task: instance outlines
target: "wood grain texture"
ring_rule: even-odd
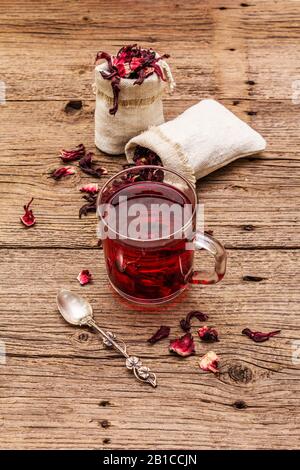
[[[299,428],[299,409],[300,379],[297,367],[292,364],[292,342],[299,337],[300,330],[298,318],[299,290],[299,275],[290,276],[291,271],[296,273],[300,256],[297,250],[257,250],[229,251],[229,272],[222,285],[204,288],[191,287],[182,300],[161,308],[135,309],[113,294],[106,278],[102,251],[76,250],[76,256],[71,250],[30,250],[30,263],[27,250],[9,250],[3,251],[2,290],[0,297],[1,321],[1,337],[7,348],[7,365],[1,367],[2,443],[3,447],[130,448],[180,448],[184,438],[184,446],[190,449],[246,447],[268,448],[272,446],[283,448],[288,445],[282,436],[282,429],[289,433],[289,443]],[[69,327],[60,317],[55,307],[55,295],[61,284],[91,299],[97,321],[124,338],[131,352],[142,357],[157,372],[159,385],[156,391],[137,383],[124,368],[123,359],[102,348],[97,335],[82,329]],[[169,355],[167,339],[154,346],[147,345],[146,340],[161,323],[170,324],[173,337],[180,334],[179,319],[192,308],[199,308],[209,314],[209,323],[218,326],[221,340],[214,348],[221,358],[221,373],[218,378],[199,370],[198,357],[212,347],[196,340],[197,356],[185,360]],[[241,334],[241,330],[249,324],[259,330],[282,329],[281,335],[264,344],[257,345]],[[94,273],[94,284],[81,288],[76,281],[76,275],[83,265]],[[266,279],[258,283],[246,282],[242,277],[258,274]],[[101,426],[104,419],[110,423],[108,427]],[[244,402],[244,408],[239,409],[239,400]]]
[[[0,448],[165,449],[279,449],[299,447],[299,417],[300,382],[299,365],[293,361],[293,352],[300,333],[299,312],[299,275],[300,247],[299,228],[300,170],[299,103],[292,84],[300,78],[300,3],[294,0],[280,1],[241,2],[236,0],[182,1],[157,0],[153,9],[153,1],[82,0],[70,2],[52,0],[38,3],[32,0],[2,0],[0,15],[0,79],[6,86],[6,103],[0,105],[0,255],[0,339],[6,346],[6,365],[0,365]],[[58,183],[48,178],[49,172],[59,165],[58,149],[83,142],[93,150],[93,122],[94,100],[91,90],[94,54],[100,49],[112,52],[129,42],[138,42],[172,54],[170,61],[178,86],[174,95],[165,97],[166,118],[171,119],[203,97],[214,97],[259,131],[267,139],[268,147],[261,155],[240,160],[204,178],[197,185],[199,200],[205,203],[205,224],[227,247],[229,256],[227,276],[220,285],[204,288],[193,287],[176,302],[154,309],[134,308],[111,291],[106,278],[102,251],[96,248],[96,220],[92,215],[79,221],[77,212],[81,204],[80,186],[91,179],[79,173]],[[135,382],[114,352],[103,349],[96,334],[84,329],[70,328],[57,314],[54,297],[61,285],[83,294],[92,302],[97,320],[123,337],[133,353],[142,357],[158,373],[159,387],[153,390]],[[151,347],[145,341],[164,322],[172,327],[172,336],[180,334],[179,319],[195,307],[209,313],[209,323],[219,329],[221,340],[214,348],[221,358],[221,373],[219,377],[199,372],[198,359],[209,348],[197,342],[197,355],[183,360],[168,354],[168,340]],[[245,326],[260,330],[282,329],[281,335],[263,344],[256,344],[240,334]],[[37,225],[28,231],[19,222],[23,204],[33,197]],[[109,157],[96,150],[97,159],[113,176],[125,161],[124,157]],[[81,289],[75,278],[83,267],[94,273],[94,283]],[[71,99],[82,100],[82,109],[69,112],[66,106]],[[264,277],[256,283],[243,280],[246,275]]]

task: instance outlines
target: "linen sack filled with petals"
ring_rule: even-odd
[[[266,143],[262,136],[218,102],[211,99],[206,99],[189,108],[175,119],[153,127],[130,140],[127,144],[125,150],[128,162],[132,162],[135,150],[138,146],[147,148],[156,153],[160,158],[163,165],[167,168],[172,169],[183,175],[192,183],[204,176],[233,161],[238,158],[265,150]]]
[[[117,110],[113,114],[112,110],[116,105],[116,98],[114,95],[111,80],[103,78],[102,73],[108,73],[108,67],[106,63],[99,64],[95,68],[95,84],[94,89],[96,96],[95,121],[95,143],[98,148],[104,152],[114,155],[124,153],[126,143],[134,136],[145,130],[150,126],[157,126],[164,122],[162,95],[167,83],[169,83],[170,92],[175,85],[168,65],[163,59],[156,63],[161,69],[163,80],[155,72],[144,78],[141,84],[135,83],[136,79],[128,78],[120,78],[118,85],[119,89],[117,100]]]

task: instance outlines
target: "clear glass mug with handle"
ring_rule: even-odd
[[[175,298],[191,284],[215,284],[223,279],[226,268],[226,252],[221,243],[211,236],[196,230],[197,196],[193,187],[183,176],[172,170],[160,166],[147,165],[126,168],[107,181],[98,195],[97,210],[100,221],[99,225],[108,277],[113,288],[122,296],[131,301],[142,304],[159,304]],[[210,273],[198,267],[194,270],[194,252],[201,249],[206,250],[214,259],[214,267]]]

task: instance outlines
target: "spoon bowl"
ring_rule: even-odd
[[[69,323],[73,325],[82,325],[87,324],[93,317],[93,312],[90,303],[80,296],[69,291],[65,289],[61,289],[57,295],[57,305],[60,312],[64,319]]]
[[[120,353],[126,358],[126,364],[127,369],[132,370],[137,380],[147,383],[154,387],[157,387],[156,375],[147,367],[143,366],[142,361],[135,356],[131,356],[127,353],[126,346],[123,340],[117,338],[112,331],[105,331],[97,325],[93,318],[93,312],[91,304],[80,296],[73,293],[65,289],[61,289],[57,295],[57,304],[59,312],[68,323],[73,325],[80,326],[86,325],[98,331],[102,337],[104,345],[107,347],[112,347]]]

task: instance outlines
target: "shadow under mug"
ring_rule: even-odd
[[[99,193],[97,201],[97,213],[99,217],[99,236],[102,240],[107,272],[111,284],[118,293],[129,301],[141,304],[157,304],[172,300],[191,284],[215,284],[223,278],[226,268],[226,252],[221,243],[212,237],[196,229],[197,196],[193,187],[185,178],[176,172],[163,167],[148,165],[146,166],[131,166],[109,179]],[[194,252],[203,249],[214,257],[214,269],[209,272],[194,267]]]

